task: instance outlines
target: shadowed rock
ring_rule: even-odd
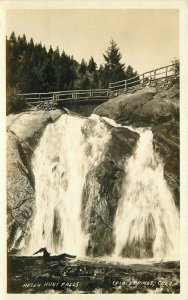
[[[160,155],[164,164],[164,176],[171,190],[174,197],[175,203],[178,208],[180,208],[180,192],[179,187],[180,181],[179,158],[179,148],[180,144],[179,137],[179,123],[174,121],[162,124],[153,127],[152,129],[154,137],[153,142],[155,151]]]
[[[33,215],[35,199],[34,182],[34,177],[32,172],[31,161],[34,151],[47,125],[55,121],[63,113],[59,110],[47,112],[41,111],[16,114],[7,116],[7,152],[6,150],[7,158],[7,212],[8,244],[8,252],[15,252],[19,251],[23,237],[28,235],[29,223]]]
[[[149,126],[154,125],[180,118],[179,117],[179,89],[178,85],[175,85],[168,90],[165,90],[159,87],[155,88],[147,87],[142,90],[139,90],[133,93],[129,93],[121,95],[104,103],[96,108],[93,113],[110,118],[122,124],[129,124],[137,126]]]
[[[82,211],[83,213],[82,218],[84,230],[90,234],[90,238],[88,247],[87,254],[93,256],[97,256],[108,255],[112,253],[114,247],[113,230],[113,224],[119,200],[121,197],[122,186],[125,175],[125,171],[124,164],[126,159],[132,155],[139,137],[139,134],[126,128],[115,128],[110,125],[108,125],[111,132],[111,137],[106,147],[104,158],[102,162],[91,170],[87,175],[83,195],[83,207]]]
[[[33,255],[35,255],[39,253],[43,253],[43,257],[46,258],[51,258],[49,257],[54,258],[67,259],[71,259],[76,258],[76,256],[67,254],[65,253],[55,256],[51,256],[51,255],[47,250],[45,246],[44,248],[42,248],[35,252]]]
[[[144,127],[151,126],[154,137],[153,143],[155,151],[159,154],[163,161],[164,165],[164,176],[173,194],[175,203],[178,209],[180,205],[179,200],[179,101],[180,103],[179,94],[179,84],[175,84],[167,90],[163,88],[159,87],[154,88],[148,87],[133,93],[123,94],[97,107],[94,111],[97,114],[101,116],[109,117],[122,124],[129,124]]]

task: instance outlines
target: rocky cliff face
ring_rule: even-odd
[[[40,111],[36,112],[26,113],[7,117],[7,201],[8,223],[8,251],[12,253],[17,252],[24,246],[23,242],[27,242],[27,238],[30,227],[35,206],[35,186],[31,163],[35,148],[37,146],[47,124],[54,122],[62,113],[58,111],[45,112]],[[106,125],[111,133],[111,137],[105,149],[104,159],[100,165],[95,167],[87,176],[83,196],[83,225],[86,231],[91,234],[88,250],[88,254],[96,256],[112,252],[113,248],[112,225],[119,199],[121,196],[121,187],[124,176],[124,163],[126,158],[132,154],[135,148],[139,135],[131,130],[124,128],[117,128],[112,126],[104,121]],[[89,192],[96,194],[95,200],[89,207],[90,212],[88,212]],[[105,243],[101,243],[101,240],[105,234]],[[86,213],[89,213],[89,218]]]
[[[180,194],[179,196],[180,191],[179,187],[180,185],[180,181],[179,158],[179,147],[180,143],[179,138],[179,122],[175,121],[170,121],[172,122],[167,122],[153,127],[152,131],[154,136],[153,142],[155,151],[162,157],[164,165],[164,176],[168,183],[171,190],[173,194],[176,206],[180,209]]]
[[[164,164],[164,175],[173,194],[175,202],[178,208],[180,207],[179,200],[179,99],[179,85],[176,84],[168,89],[146,87],[145,89],[132,93],[121,95],[104,103],[96,108],[93,112],[99,115],[111,118],[120,123],[126,125],[132,124],[130,125],[141,127],[151,127],[154,135],[154,139],[153,142],[155,151],[160,154]]]
[[[30,221],[33,214],[33,210],[35,201],[34,180],[31,163],[32,155],[47,124],[53,122],[62,114],[60,110],[55,110],[57,111],[45,112],[41,111],[28,113],[22,113],[15,115],[9,115],[7,118],[7,209],[8,247],[8,251],[11,252],[17,251],[21,246],[22,240],[24,235],[27,235]]]
[[[37,146],[47,124],[54,122],[61,116],[62,112],[58,110],[53,111],[40,111],[7,116],[7,198],[8,232],[8,252],[18,251],[22,246],[23,237],[27,235],[32,217],[35,200],[34,181],[32,170],[31,162],[34,151]],[[103,104],[97,107],[94,111],[97,115],[108,117],[122,124],[145,127],[150,126],[154,135],[153,142],[155,151],[159,154],[163,161],[164,165],[164,175],[173,194],[176,205],[179,209],[180,204],[179,201],[179,87],[175,85],[167,90],[163,90],[156,88],[149,88],[126,95],[122,95]],[[118,202],[121,197],[121,188],[123,179],[125,175],[124,167],[124,163],[127,158],[132,155],[139,137],[138,134],[125,128],[115,127],[108,124],[109,129],[111,132],[111,138],[107,145],[104,159],[99,166],[97,166],[88,173],[83,193],[83,227],[90,235],[89,246],[87,250],[87,255],[99,256],[104,253],[109,254],[113,251],[113,237],[112,226]],[[95,195],[93,203],[89,203],[90,193],[94,193]]]
[[[131,156],[138,140],[139,134],[131,131],[125,128],[114,128],[110,126],[111,138],[106,147],[105,153],[105,157],[101,164],[96,167],[89,172],[86,178],[85,186],[83,196],[83,214],[82,218],[83,222],[83,227],[85,228],[86,232],[90,234],[89,246],[87,250],[87,254],[93,256],[101,256],[105,254],[111,254],[114,247],[114,240],[112,228],[113,228],[114,219],[117,208],[118,202],[121,197],[123,179],[125,178],[125,171],[124,164],[126,159]],[[92,196],[92,202],[90,202],[90,194],[95,196]]]
[[[32,172],[28,163],[26,155],[17,136],[12,132],[8,132],[7,135],[7,202],[8,224],[8,252],[18,247],[22,239],[24,233],[26,233],[28,228],[28,221],[33,213],[33,209],[35,197],[34,187],[33,183]]]
[[[122,124],[127,125],[131,124],[132,125],[143,127],[156,125],[165,122],[173,120],[178,119],[179,111],[179,89],[177,85],[175,85],[167,90],[161,88],[157,88],[147,87],[145,89],[136,91],[137,92],[120,95],[116,98],[110,100],[97,107],[94,111],[97,115],[108,117]]]

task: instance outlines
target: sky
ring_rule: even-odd
[[[64,50],[66,54],[72,55],[79,63],[83,57],[87,62],[92,55],[98,66],[104,62],[103,54],[109,46],[111,38],[116,42],[122,55],[121,62],[131,66],[140,74],[146,71],[170,64],[174,57],[179,59],[179,17],[178,10],[174,9],[78,9],[41,10],[7,10],[6,19],[6,33],[8,38],[13,30],[17,36],[25,34],[28,41],[32,37],[36,43],[42,42],[48,49],[51,44],[54,50],[58,46],[61,52]]]

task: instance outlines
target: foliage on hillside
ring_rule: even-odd
[[[28,42],[25,35],[16,37],[15,33],[13,31],[9,38],[6,39],[6,50],[7,56],[6,60],[7,68],[7,88],[14,89],[18,93],[41,92],[76,89],[91,89],[104,88],[108,87],[109,82],[116,81],[132,77],[137,73],[133,71],[133,68],[129,66],[126,68],[124,63],[121,63],[121,55],[117,44],[112,40],[109,47],[104,55],[105,63],[98,69],[95,61],[93,57],[91,57],[88,63],[83,59],[80,64],[71,56],[67,55],[64,50],[61,54],[58,47],[54,51],[51,46],[49,50],[40,43],[34,43],[32,38]]]
[[[7,115],[11,113],[18,113],[24,110],[26,107],[27,106],[24,97],[19,96],[17,95],[17,91],[16,89],[11,87],[7,87],[7,94],[6,109],[6,113]]]

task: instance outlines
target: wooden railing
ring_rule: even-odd
[[[151,70],[142,74],[136,76],[129,79],[116,82],[109,83],[109,89],[80,90],[74,90],[53,92],[43,93],[32,93],[20,94],[18,95],[24,97],[25,101],[34,104],[36,104],[50,100],[56,103],[61,102],[68,102],[72,101],[76,102],[101,100],[102,101],[107,101],[110,97],[114,97],[121,93],[125,93],[138,86],[142,87],[148,85],[156,85],[160,82],[167,82],[175,77],[179,76],[179,64],[176,63],[169,65],[157,69]]]
[[[51,100],[58,103],[59,102],[65,102],[73,100],[73,101],[77,101],[96,100],[104,100],[109,98],[109,90],[107,89],[97,89],[93,90],[76,90],[60,91],[56,92],[40,93],[35,93],[19,94],[19,96],[23,96],[25,99],[25,101],[30,103],[35,104],[46,101]]]
[[[168,65],[157,69],[151,70],[149,71],[126,80],[122,80],[117,82],[109,83],[109,94],[112,95],[118,92],[123,91],[121,92],[126,92],[135,87],[140,85],[141,86],[151,85],[152,84],[157,85],[157,82],[168,81],[173,78],[179,75],[179,71],[175,70],[179,64],[175,63],[174,64]]]

